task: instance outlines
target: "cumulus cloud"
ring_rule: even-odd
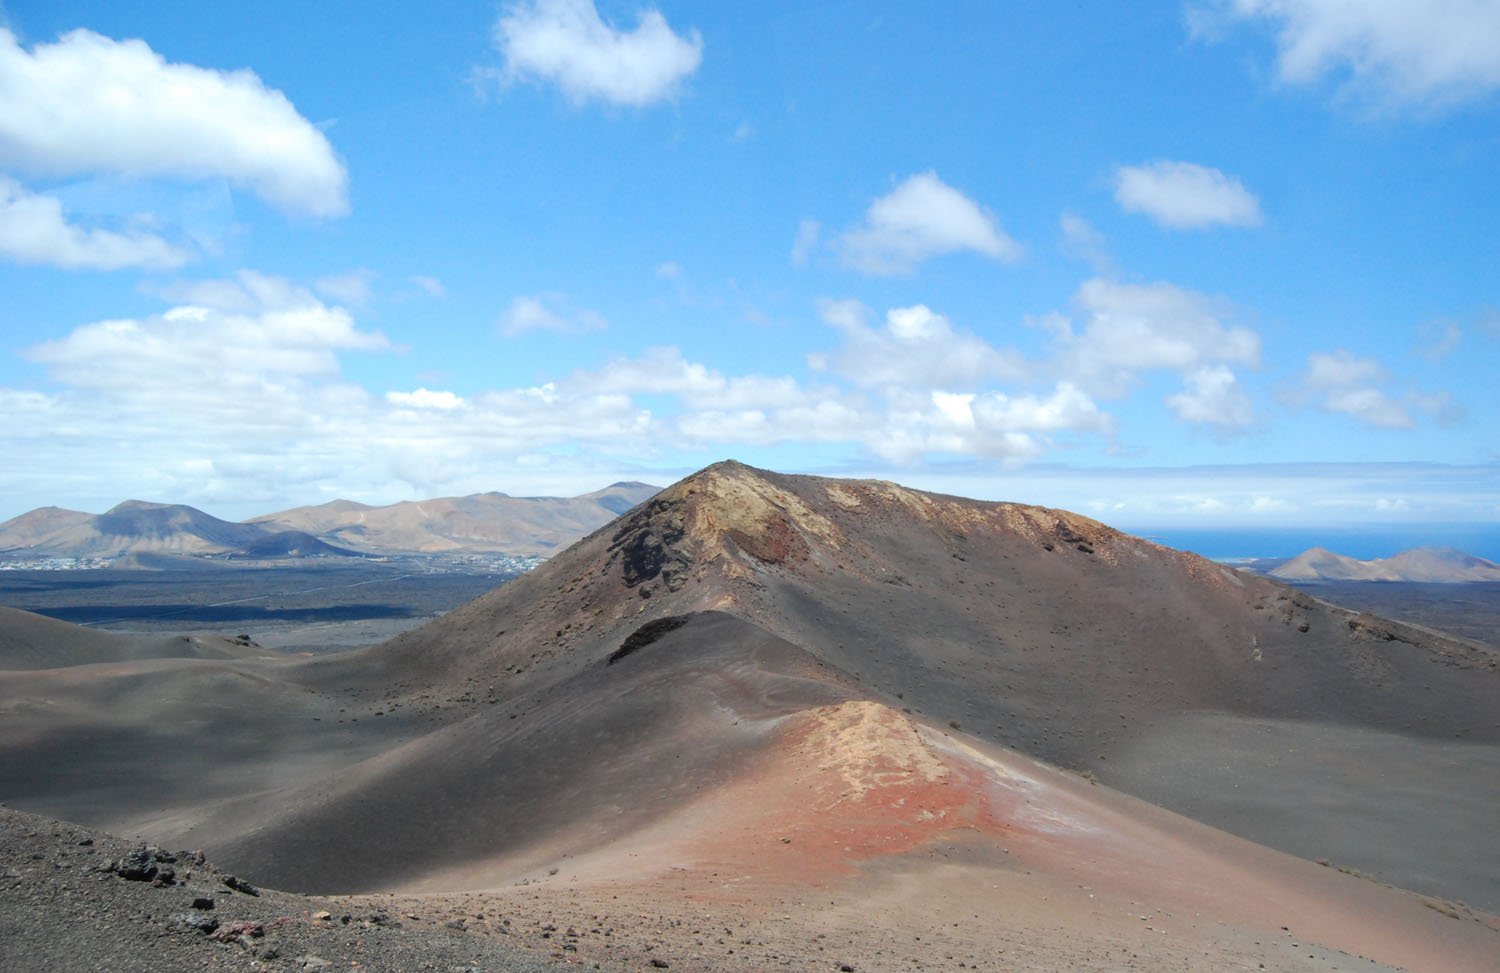
[[[281,279],[247,272],[217,288],[197,287],[195,296],[217,299],[215,303],[178,305],[150,318],[105,320],[78,327],[65,337],[27,349],[26,357],[48,366],[55,378],[72,386],[133,398],[128,388],[138,384],[145,396],[153,389],[167,396],[194,394],[217,400],[235,390],[276,382],[337,375],[339,351],[383,349],[389,344],[382,334],[358,330],[347,310],[326,306],[312,294]]]
[[[427,275],[413,275],[408,278],[416,284],[431,297],[442,298],[447,297],[447,290],[443,283],[437,278]]]
[[[418,495],[485,487],[482,477],[565,446],[593,457],[628,457],[631,462],[707,447],[837,443],[885,460],[904,464],[939,453],[983,457],[1018,466],[1088,435],[1114,436],[1114,422],[1084,389],[1064,380],[1033,391],[1002,388],[1017,375],[1013,354],[995,349],[924,306],[891,309],[876,325],[857,304],[827,305],[830,370],[815,380],[758,373],[732,374],[690,359],[675,347],[657,348],[529,387],[489,389],[466,395],[434,384],[370,390],[346,378],[340,364],[347,355],[391,352],[383,335],[359,327],[350,312],[285,279],[245,272],[229,279],[174,281],[153,291],[176,302],[156,316],[95,321],[26,351],[61,388],[52,393],[0,388],[0,401],[14,421],[0,432],[0,447],[63,470],[88,467],[90,476],[141,486],[130,491],[192,497],[221,492],[243,498],[306,484],[340,484],[339,493],[390,489],[391,482],[407,482]],[[960,351],[945,363],[940,350]],[[0,486],[16,477],[0,473]]]
[[[374,271],[367,268],[359,268],[349,272],[322,278],[315,282],[314,287],[321,294],[336,301],[355,306],[362,306],[368,303],[372,297],[371,284],[377,275]]]
[[[1179,420],[1213,427],[1225,435],[1249,428],[1256,421],[1253,404],[1232,370],[1221,364],[1198,367],[1184,375],[1185,391],[1168,397],[1165,402]]]
[[[1164,282],[1149,284],[1124,283],[1104,278],[1086,280],[1072,299],[1083,319],[1080,330],[1069,317],[1053,316],[1043,322],[1054,334],[1061,373],[1096,395],[1120,397],[1139,381],[1141,372],[1172,370],[1185,376],[1209,364],[1257,366],[1260,352],[1259,337],[1252,330],[1226,322],[1232,311],[1223,301]]]
[[[1123,166],[1117,170],[1115,178],[1115,199],[1125,211],[1145,214],[1160,225],[1174,229],[1203,229],[1214,225],[1257,226],[1262,220],[1258,199],[1245,189],[1238,177],[1227,176],[1219,170],[1189,162],[1159,160],[1139,166]]]
[[[80,28],[55,42],[23,50],[12,32],[0,27],[0,164],[43,175],[100,174],[188,179],[222,178],[285,210],[325,217],[347,212],[347,173],[324,135],[304,118],[281,92],[269,88],[250,70],[228,72],[170,63],[140,40],[117,41]]]
[[[122,233],[99,228],[85,229],[68,222],[60,201],[52,197],[30,193],[13,179],[0,175],[0,254],[20,263],[47,264],[67,269],[88,269],[111,270],[130,267],[158,270],[176,268],[195,259],[192,252],[169,243],[159,235],[138,231]]]
[[[1418,354],[1435,363],[1443,361],[1461,344],[1464,334],[1463,329],[1457,322],[1450,320],[1429,321],[1420,328],[1420,343],[1416,350]]]
[[[998,349],[971,332],[955,329],[947,318],[922,305],[888,310],[882,328],[869,325],[869,309],[856,301],[820,301],[820,312],[824,321],[839,331],[844,344],[835,354],[814,359],[820,367],[831,368],[859,387],[935,388],[952,391],[976,389],[995,379],[1022,380],[1029,376],[1029,366],[1016,351]]]
[[[1500,6],[1490,0],[1404,0],[1400,2],[1350,2],[1346,0],[1222,0],[1207,12],[1213,16],[1268,24],[1275,33],[1278,48],[1277,69],[1283,82],[1307,86],[1334,77],[1344,96],[1358,98],[1380,107],[1443,106],[1486,95],[1500,87]],[[1199,9],[1198,24],[1205,23],[1205,10]]]
[[[1184,386],[1163,401],[1177,420],[1207,426],[1221,438],[1251,427],[1255,421],[1254,408],[1231,366],[1257,367],[1260,353],[1259,336],[1250,329],[1231,323],[1232,309],[1226,302],[1164,282],[1148,284],[1125,283],[1098,276],[1083,283],[1072,300],[1076,314],[1053,313],[1031,323],[1052,333],[1052,359],[1042,364],[1093,397],[1122,398],[1154,372],[1176,372]]]
[[[1110,275],[1115,272],[1114,260],[1109,252],[1105,236],[1085,219],[1075,214],[1064,212],[1059,219],[1059,228],[1061,236],[1060,250],[1066,256],[1088,262],[1097,274]]]
[[[1356,356],[1346,350],[1341,349],[1331,353],[1316,352],[1309,355],[1297,389],[1293,393],[1293,401],[1310,401],[1323,411],[1348,415],[1364,423],[1381,428],[1408,428],[1416,425],[1410,407],[1414,402],[1395,399],[1383,389],[1391,377],[1374,358]]]
[[[789,258],[790,262],[793,266],[804,266],[820,242],[822,231],[821,225],[817,220],[805,219],[799,223]]]
[[[955,393],[914,390],[886,390],[878,414],[863,416],[865,444],[877,457],[900,464],[909,464],[932,455],[959,455],[999,460],[1012,469],[1031,462],[1060,447],[1054,434],[1069,433],[1094,433],[1113,438],[1115,427],[1114,419],[1102,411],[1088,395],[1064,381],[1047,394],[1026,393],[1012,394],[993,390],[980,393]]]
[[[420,387],[411,392],[389,391],[385,394],[386,400],[394,405],[411,408],[450,410],[468,407],[466,403],[452,391],[432,390]]]
[[[1022,247],[1000,229],[994,217],[967,196],[942,181],[933,171],[908,177],[887,195],[873,201],[862,224],[845,232],[836,243],[845,265],[871,275],[895,275],[911,273],[921,263],[936,256],[966,251],[1009,262],[1020,258]]]
[[[501,317],[499,323],[500,332],[510,338],[532,331],[548,331],[558,334],[573,335],[602,330],[607,327],[607,322],[598,312],[575,306],[564,294],[545,293],[536,295],[516,297]]]
[[[529,78],[556,83],[575,103],[597,98],[614,104],[640,107],[672,97],[682,82],[701,64],[703,41],[696,29],[683,36],[675,34],[660,11],[651,8],[640,12],[634,30],[624,31],[604,22],[592,0],[530,0],[508,6],[494,26],[493,42],[505,61],[503,77],[511,80]]]

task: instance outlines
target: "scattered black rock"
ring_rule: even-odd
[[[228,888],[232,890],[246,895],[255,896],[260,896],[260,890],[250,883],[240,879],[233,875],[224,875],[221,882]]]
[[[142,846],[128,852],[116,861],[113,866],[113,871],[122,878],[131,881],[149,881],[156,877],[159,868],[151,851]]]
[[[219,928],[219,921],[214,917],[197,913],[182,913],[172,917],[169,926],[194,929],[206,935],[212,933]]]
[[[215,909],[215,902],[213,898],[209,897],[195,897],[191,905],[193,909],[206,911]]]

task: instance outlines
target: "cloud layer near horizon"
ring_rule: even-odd
[[[25,351],[61,385],[54,393],[2,390],[12,427],[0,440],[28,450],[118,457],[122,429],[133,445],[121,463],[149,463],[165,476],[208,476],[223,481],[273,475],[290,483],[348,480],[351,468],[367,483],[401,481],[419,493],[477,476],[497,462],[545,462],[553,450],[566,449],[639,462],[683,451],[786,444],[845,444],[896,466],[944,457],[972,456],[1016,467],[1045,458],[1081,438],[1112,444],[1121,428],[1108,403],[1130,399],[1155,375],[1175,376],[1179,388],[1160,401],[1181,422],[1221,435],[1243,432],[1258,415],[1235,370],[1260,366],[1260,340],[1223,301],[1162,282],[1143,286],[1096,276],[1080,285],[1070,305],[1035,323],[1048,337],[1049,354],[1039,358],[993,344],[923,305],[889,308],[879,321],[857,300],[825,300],[820,307],[827,349],[808,356],[813,382],[787,375],[727,374],[666,345],[563,374],[535,386],[467,391],[424,386],[373,393],[343,376],[342,355],[390,353],[386,337],[359,327],[351,313],[284,279],[245,272],[232,279],[185,282],[163,291],[178,303],[149,318],[97,321]],[[1312,358],[1303,385],[1315,406],[1382,427],[1408,423],[1412,406],[1371,391],[1382,376],[1376,363],[1337,353]],[[521,298],[512,315],[554,313]]]

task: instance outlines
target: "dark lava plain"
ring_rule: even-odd
[[[1328,582],[1297,582],[1294,586],[1324,600],[1348,608],[1420,625],[1493,645],[1500,645],[1500,583]]]
[[[0,571],[0,604],[104,631],[153,636],[180,634],[247,635],[260,646],[287,652],[322,652],[378,643],[454,608],[516,577],[516,571],[438,569],[420,557],[391,562],[345,559],[307,559],[252,563],[173,558],[167,570],[112,568],[66,571],[18,570]]]

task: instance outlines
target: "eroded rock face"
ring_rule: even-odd
[[[670,591],[679,590],[685,582],[694,562],[692,552],[683,542],[686,531],[681,507],[666,500],[653,500],[639,513],[631,517],[616,532],[610,551],[620,557],[626,587],[633,588],[660,578]]]

